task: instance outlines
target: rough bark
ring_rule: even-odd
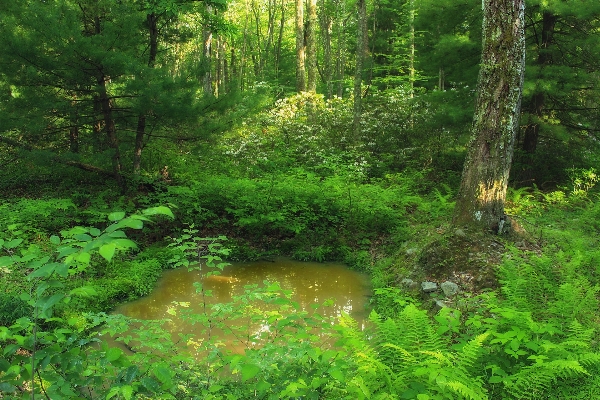
[[[308,20],[306,32],[306,43],[307,65],[307,90],[312,93],[316,93],[317,77],[317,61],[316,38],[317,10],[316,0],[309,0],[308,5]]]
[[[501,233],[506,229],[504,207],[506,192],[519,116],[525,61],[524,15],[524,0],[483,0],[483,39],[481,68],[478,79],[475,113],[472,128],[472,138],[469,144],[453,220],[456,226]]]
[[[296,42],[296,88],[297,92],[301,92],[306,91],[306,81],[305,58],[304,26],[304,0],[296,0],[296,18],[295,22]]]

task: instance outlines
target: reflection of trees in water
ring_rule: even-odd
[[[301,311],[313,312],[312,304],[322,304],[329,299],[333,299],[333,306],[322,307],[316,312],[325,317],[337,317],[343,312],[354,314],[357,319],[363,319],[366,296],[370,293],[366,277],[339,264],[329,264],[307,263],[284,260],[280,262],[247,263],[227,266],[220,274],[203,279],[198,271],[190,272],[184,269],[167,271],[151,295],[121,307],[116,311],[138,319],[172,319],[165,328],[174,333],[200,333],[205,327],[194,325],[168,312],[173,306],[173,302],[184,302],[190,306],[184,308],[185,313],[202,314],[205,306],[210,307],[217,303],[230,303],[233,297],[243,295],[246,285],[255,285],[262,286],[264,281],[279,282],[282,289],[293,291],[292,300],[298,303]],[[238,335],[250,336],[268,332],[271,328],[267,322],[253,326],[244,326],[248,321],[239,320],[234,322],[232,327],[240,331]],[[277,310],[277,306],[262,304],[253,304],[264,312]],[[197,282],[201,282],[204,291],[212,293],[210,297],[206,297],[196,291]],[[233,349],[233,344],[239,337],[224,338]]]

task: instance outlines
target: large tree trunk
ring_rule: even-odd
[[[524,0],[483,0],[483,36],[481,69],[478,78],[476,106],[472,130],[472,138],[469,144],[453,220],[456,226],[500,233],[506,228],[505,223],[504,204],[519,116],[525,61],[524,14]]]
[[[304,0],[296,0],[296,26],[295,30],[296,34],[296,88],[297,92],[302,92],[306,90],[306,81],[305,58],[304,24]]]
[[[312,93],[316,93],[317,75],[317,61],[316,38],[316,25],[317,23],[316,0],[309,0],[308,5],[308,21],[306,33],[306,42],[307,64],[307,76],[308,80],[307,85],[307,90]]]

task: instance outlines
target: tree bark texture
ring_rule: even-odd
[[[297,92],[301,92],[306,91],[306,81],[305,58],[304,24],[304,0],[296,0],[296,76],[296,88]]]
[[[524,0],[483,0],[483,38],[481,67],[478,79],[477,94],[471,141],[469,143],[453,219],[454,225],[501,234],[505,226],[504,205],[519,116],[525,64],[524,9]]]

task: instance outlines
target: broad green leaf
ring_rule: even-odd
[[[7,267],[13,264],[14,262],[13,258],[9,256],[4,256],[0,257],[0,267]]]
[[[115,238],[125,238],[127,237],[125,233],[125,232],[117,230],[117,231],[112,232],[108,234],[108,237]]]
[[[4,247],[8,249],[11,249],[16,247],[22,243],[23,241],[23,239],[19,238],[17,238],[4,243]]]
[[[242,381],[246,381],[252,378],[257,375],[261,368],[253,364],[244,364],[241,369]]]
[[[128,385],[125,385],[121,387],[121,392],[125,400],[129,400],[131,399],[133,394],[133,390],[132,386]]]
[[[76,261],[77,261],[84,264],[89,264],[91,260],[91,256],[90,253],[86,252],[81,252],[75,257]]]
[[[118,211],[120,212],[114,212],[109,214],[108,217],[109,221],[118,221],[122,220],[125,216],[125,212],[124,212]]]
[[[339,381],[344,382],[344,375],[340,369],[336,368],[331,368],[328,372],[333,378]]]
[[[74,295],[84,297],[89,297],[93,296],[97,294],[97,292],[94,287],[90,286],[83,286],[71,290],[68,295]]]
[[[95,228],[90,228],[89,231],[90,235],[97,237],[98,236],[102,233],[101,232],[99,229]]]
[[[110,262],[115,253],[116,245],[113,241],[109,243],[104,245],[100,247],[99,252],[99,253],[106,261]]]
[[[106,356],[107,360],[112,363],[113,362],[117,360],[121,357],[123,353],[121,349],[117,348],[111,348],[107,350]]]
[[[39,277],[48,277],[52,275],[59,263],[48,263],[35,270],[31,273],[28,275],[28,279],[32,280],[31,279]]]
[[[50,238],[50,242],[55,245],[59,245],[61,241],[59,236],[55,235],[52,235]]]
[[[141,384],[149,391],[154,393],[160,390],[160,386],[156,380],[150,377],[145,377],[141,379]]]
[[[172,377],[169,369],[163,365],[158,365],[153,368],[153,372],[156,378],[164,385],[170,386],[172,382]]]
[[[134,229],[142,229],[143,227],[143,221],[138,219],[128,218],[122,221],[121,220],[120,225]]]
[[[1,382],[0,385],[0,393],[13,393],[16,391],[16,387],[6,382]]]
[[[168,207],[164,206],[160,206],[156,207],[152,207],[142,211],[143,215],[164,215],[169,216],[169,217],[174,219],[174,216],[172,212]]]
[[[88,242],[92,240],[92,238],[89,234],[85,233],[81,234],[79,234],[74,236],[75,239],[84,242]]]

